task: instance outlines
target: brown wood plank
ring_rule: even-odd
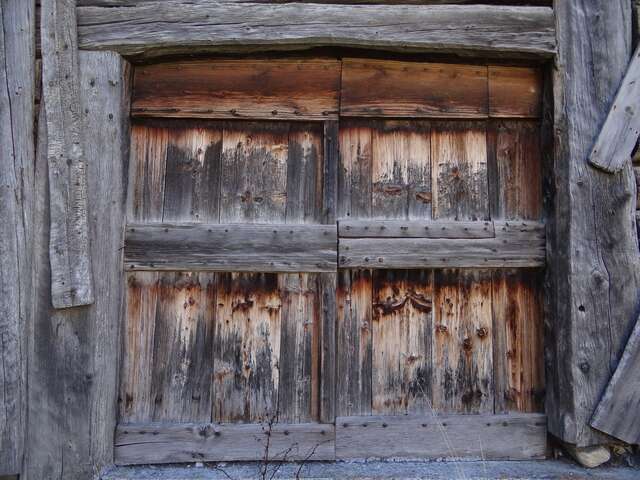
[[[372,414],[400,414],[429,412],[431,401],[431,370],[433,365],[431,351],[433,283],[432,272],[423,270],[419,271],[395,271],[374,272],[373,278],[372,361]]]
[[[282,303],[278,289],[278,279],[275,274],[255,273],[225,273],[218,276],[218,302],[216,316],[217,322],[214,340],[214,367],[213,378],[214,390],[213,419],[218,422],[250,422],[269,421],[278,416],[278,398]]]
[[[481,220],[489,218],[487,167],[486,127],[483,123],[471,122],[449,122],[433,124],[431,144],[432,172],[433,218],[445,218],[457,220]]]
[[[269,442],[268,453],[269,461],[322,460],[335,460],[334,425],[313,423],[301,424],[276,424],[266,432],[264,426],[260,424],[196,423],[136,423],[118,425],[116,432],[115,461],[116,465],[150,464],[209,461],[262,461],[265,456],[267,438]]]
[[[288,139],[289,124],[272,122],[268,124],[262,123],[228,123],[223,133],[220,219],[222,223],[232,222],[261,223],[284,223],[286,216]]]
[[[217,222],[219,218],[222,132],[219,128],[208,127],[204,124],[200,125],[183,126],[176,124],[169,130],[166,150],[166,168],[163,205],[163,221]]]
[[[521,414],[499,415],[482,414],[484,415],[431,415],[340,417],[336,418],[336,457],[341,460],[348,460],[368,458],[395,459],[414,459],[418,458],[441,459],[480,458],[484,460],[520,460],[544,458],[546,451],[546,417],[540,414]],[[456,478],[464,478],[464,472],[456,472],[454,463],[452,466],[452,474]]]
[[[338,308],[337,299],[338,291],[338,273],[326,273],[318,276],[319,313],[320,317],[320,336],[319,340],[321,345],[320,376],[320,403],[319,407],[320,421],[325,422],[331,422],[335,421],[337,372],[336,365],[336,340],[337,336],[336,323]]]
[[[337,306],[336,339],[336,415],[363,415],[371,413],[371,403],[372,385],[371,368],[372,342],[371,338],[372,306],[372,286],[370,270],[354,270],[338,272]]]
[[[489,113],[490,117],[506,117],[535,118],[541,116],[542,106],[542,72],[536,68],[498,66],[488,66]]]
[[[342,86],[340,112],[341,116],[406,117],[416,118],[425,117],[482,118],[487,117],[487,67],[482,66],[428,63],[419,63],[384,60],[343,59]]]
[[[339,134],[340,154],[340,161],[338,181],[338,218],[369,218],[371,214],[371,197],[372,145],[372,129],[362,122],[346,122],[341,125]]]
[[[493,336],[491,302],[491,273],[487,270],[436,270],[434,284],[434,313],[433,358],[438,360],[438,367],[433,370],[433,407],[437,412],[476,413],[484,413],[493,412],[494,402],[492,347]]]
[[[372,135],[372,214],[378,218],[431,218],[431,179],[430,134],[429,125],[424,123],[391,121],[376,123]]]
[[[509,411],[532,412],[544,412],[544,369],[542,296],[543,272],[534,270],[499,270],[492,273],[493,334],[495,401],[495,412],[500,413]]]
[[[210,421],[212,404],[213,341],[216,303],[216,289],[214,273],[163,273],[159,275],[153,349],[152,381],[151,385],[152,417],[147,420],[160,421]]]
[[[461,239],[439,238],[341,238],[339,244],[338,260],[339,268],[365,268],[382,269],[405,268],[411,269],[422,268],[474,268],[537,267],[545,265],[546,257],[545,249],[546,245],[544,223],[515,221],[513,222],[495,222],[495,238],[473,238]]]
[[[132,110],[133,116],[184,117],[190,118],[255,119],[323,120],[337,117],[341,66],[339,61],[327,59],[280,59],[244,60],[189,60],[141,66],[135,70]]]
[[[438,220],[433,221],[399,220],[340,220],[338,226],[338,233],[340,238],[439,238],[462,239],[494,238],[496,235],[493,221],[460,221]]]
[[[491,207],[491,215],[493,219],[520,219],[539,220],[542,215],[542,157],[539,126],[536,122],[523,120],[519,121],[491,121],[488,132],[489,160],[490,170],[489,174]]]
[[[331,272],[336,270],[337,227],[329,225],[204,224],[200,223],[176,224],[157,224],[132,224],[127,226],[125,240],[125,268],[132,270],[177,270],[273,272]]]

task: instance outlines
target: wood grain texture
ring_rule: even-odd
[[[450,221],[446,220],[424,221],[412,220],[408,221],[400,220],[340,220],[338,226],[338,233],[340,238],[398,238],[473,239],[492,238],[496,237],[494,221]]]
[[[506,269],[492,272],[493,331],[495,407],[495,413],[511,411],[528,412],[544,412],[544,364],[542,295],[543,275],[539,270],[512,270]]]
[[[535,68],[496,66],[488,66],[488,87],[489,117],[517,117],[522,118],[537,117],[541,116],[542,102],[542,76],[541,71]]]
[[[52,302],[55,308],[64,308],[94,303],[92,268],[89,239],[88,210],[87,160],[84,152],[80,89],[77,42],[75,1],[55,0],[43,4],[41,12],[42,25],[41,32],[42,41],[43,89],[48,135],[49,190],[51,226],[50,231],[50,249]]]
[[[349,417],[337,417],[336,422],[336,458],[343,460],[370,458],[393,459],[401,458],[410,459],[424,458],[441,459],[480,458],[484,460],[519,460],[544,458],[546,451],[546,437],[545,416],[540,414],[522,414],[500,415],[482,414],[484,415],[428,415]],[[456,476],[463,475],[463,472],[456,472]]]
[[[546,261],[544,224],[533,222],[495,222],[495,238],[468,238],[464,239],[438,238],[341,238],[339,243],[338,262],[339,268],[371,268],[376,269],[411,268],[476,268],[535,267],[544,266]]]
[[[203,224],[135,224],[127,226],[125,242],[125,267],[130,270],[182,270],[273,272],[331,272],[336,270],[337,246],[336,227],[327,225]]]
[[[618,365],[591,419],[590,425],[612,436],[630,444],[640,444],[640,422],[637,415],[630,415],[630,412],[636,412],[640,406],[640,395],[637,375],[640,364],[640,322],[637,322],[635,327],[630,336]]]
[[[630,161],[631,155],[637,143],[640,132],[640,112],[636,112],[636,100],[640,94],[640,48],[635,50],[624,77],[605,121],[589,156],[589,164],[608,172],[614,173],[620,171],[624,163]]]
[[[629,163],[615,176],[588,167],[587,158],[625,72],[631,53],[631,3],[622,0],[583,2],[570,0],[555,3],[559,50],[554,81],[556,191],[552,206],[555,230],[550,237],[549,258],[550,274],[555,286],[551,291],[546,346],[547,369],[546,404],[550,432],[564,441],[582,446],[606,443],[607,439],[588,426],[589,420],[616,366],[637,316],[640,284],[640,261],[637,237],[633,229],[635,211],[633,174]],[[600,20],[596,28],[591,20],[596,14]]]
[[[140,423],[119,425],[116,432],[115,463],[121,465],[213,461],[263,461],[267,437],[269,442],[270,460],[334,460],[335,456],[334,438],[335,440],[334,425],[313,423],[305,424],[276,424],[270,431],[269,439],[264,426],[259,424],[197,423]]]
[[[242,119],[265,119],[322,120],[336,117],[338,112],[341,63],[336,60],[308,59],[292,60],[261,60],[180,61],[136,67],[132,104],[132,115],[137,116],[185,117]]]
[[[388,60],[363,60],[347,58],[343,60],[340,111],[341,116],[406,117],[415,118],[426,117],[483,118],[487,116],[488,93],[487,88],[487,66],[403,62]]]
[[[86,49],[111,49],[126,55],[148,55],[201,51],[239,50],[266,46],[284,48],[334,45],[339,46],[417,50],[456,53],[469,52],[550,57],[555,51],[555,42],[552,9],[545,7],[457,6],[387,5],[332,5],[306,4],[303,9],[297,4],[240,3],[230,0],[212,3],[205,0],[140,2],[134,0],[119,6],[78,6],[79,45]]]
[[[32,315],[33,289],[32,264],[33,260],[34,178],[35,150],[34,139],[35,52],[33,42],[36,26],[34,1],[9,0],[0,4],[0,107],[0,224],[0,262],[2,269],[0,280],[0,374],[0,476],[21,473],[27,415],[27,340]]]
[[[433,273],[427,270],[415,271],[393,271],[375,272],[372,279],[373,286],[372,307],[373,311],[372,326],[372,414],[383,414],[429,413],[431,404],[431,372],[434,367],[431,352],[431,339],[433,327],[432,311],[433,291]]]

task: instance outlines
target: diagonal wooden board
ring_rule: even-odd
[[[94,300],[91,256],[90,252],[87,203],[87,164],[83,146],[79,71],[76,27],[75,0],[52,0],[42,3],[41,28],[43,71],[43,94],[48,134],[47,151],[50,197],[50,245],[51,283],[52,303],[55,308],[64,308],[92,304]]]
[[[640,416],[638,412],[640,408],[640,318],[632,332],[619,363],[591,419],[591,426],[612,436],[631,444],[640,444]]]
[[[611,173],[619,171],[630,158],[639,136],[640,130],[640,45],[634,53],[624,78],[598,137],[589,157],[590,165]]]

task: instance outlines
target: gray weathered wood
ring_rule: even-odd
[[[123,232],[128,135],[128,67],[117,54],[106,52],[88,52],[80,54],[80,81],[84,130],[92,133],[83,139],[90,191],[89,204],[92,214],[89,219],[95,286],[100,293],[92,306],[59,310],[52,309],[49,262],[49,203],[47,195],[47,124],[41,115],[36,172],[36,203],[34,262],[35,288],[30,294],[35,301],[34,312],[29,327],[29,407],[25,470],[25,477],[61,480],[69,478],[92,478],[96,471],[113,462],[113,437],[116,419],[117,387],[117,370],[120,342]]]
[[[346,268],[462,268],[481,268],[530,267],[543,266],[545,262],[545,244],[544,225],[536,222],[495,222],[495,238],[366,238],[342,238],[339,245],[339,268]]]
[[[546,408],[550,433],[567,442],[582,446],[608,442],[607,438],[589,426],[589,420],[615,368],[629,333],[637,317],[640,286],[640,260],[637,236],[633,230],[635,210],[634,179],[629,163],[615,176],[587,166],[588,156],[627,67],[631,53],[631,3],[625,0],[562,0],[555,3],[559,50],[554,75],[555,141],[553,162],[555,177],[548,202],[552,226],[547,250],[550,286],[545,295],[548,299],[545,334],[546,384]]]
[[[32,236],[33,229],[34,135],[35,53],[33,41],[35,34],[35,5],[33,1],[10,0],[0,3],[0,123],[0,231],[0,324],[0,429],[0,476],[15,474],[21,472],[26,416],[26,370],[27,324],[31,316],[32,300]]]
[[[193,270],[267,272],[331,272],[336,270],[337,240],[335,227],[327,225],[203,224],[139,224],[127,226],[125,245],[125,265],[127,269],[146,270]]]
[[[445,220],[428,221],[410,220],[412,221],[394,220],[339,220],[338,233],[341,238],[403,238],[462,239],[494,238],[496,237],[494,223],[490,221],[449,221]]]
[[[552,9],[544,7],[377,5],[347,5],[239,3],[227,0],[212,2],[205,0],[166,0],[141,2],[133,0],[117,6],[78,6],[78,29],[80,47],[87,49],[111,49],[127,55],[152,55],[181,52],[235,50],[268,46],[283,48],[335,45],[350,47],[369,47],[446,52],[489,52],[494,54],[552,56],[555,45]]]
[[[259,461],[264,458],[268,431],[269,435],[269,460],[334,460],[335,456],[334,442],[335,437],[334,426],[330,424],[307,423],[297,424],[284,424],[276,423],[270,428],[267,424],[171,423],[149,423],[145,424],[121,424],[117,427],[115,445],[115,463],[120,465],[135,464],[191,462],[202,461]]]
[[[369,458],[393,459],[398,458],[414,459],[419,458],[480,458],[484,460],[518,460],[544,458],[546,450],[546,420],[543,414],[525,414],[488,415],[370,416],[337,417],[336,422],[336,458],[342,460]]]
[[[75,0],[51,0],[43,3],[41,11],[42,27],[43,91],[48,135],[49,193],[50,203],[50,248],[52,303],[57,309],[94,303],[92,271],[89,238],[88,215],[87,160],[84,152],[80,97],[80,86],[78,60]]]
[[[590,164],[608,172],[614,173],[619,171],[625,162],[629,162],[640,133],[640,112],[638,112],[638,99],[640,95],[640,46],[635,52],[630,62],[624,78],[618,90],[617,94],[592,150],[589,159]]]
[[[640,410],[640,321],[638,321],[628,341],[619,363],[595,411],[591,421],[593,427],[630,444],[640,444],[640,415],[634,414]]]

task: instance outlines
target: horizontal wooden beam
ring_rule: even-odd
[[[336,458],[342,460],[369,458],[393,459],[398,458],[416,459],[421,458],[479,458],[485,460],[518,460],[544,458],[546,450],[546,417],[542,414],[514,414],[503,415],[389,416],[369,416],[337,417],[336,422]]]
[[[512,222],[495,222],[495,238],[467,238],[463,239],[439,238],[344,238],[339,241],[339,268],[375,268],[379,269],[400,268],[478,268],[537,267],[545,265],[545,228],[542,223],[516,221]]]
[[[341,63],[337,60],[316,59],[310,60],[243,60],[183,61],[149,65],[136,68],[131,112],[133,116],[152,116],[200,118],[318,120],[335,119],[338,114]]]
[[[335,460],[335,430],[332,424],[305,423],[297,424],[274,424],[271,429],[262,424],[165,423],[142,423],[140,424],[119,424],[116,429],[115,450],[115,464],[120,465],[150,464],[207,461],[260,461],[264,459],[268,433],[270,434],[268,452],[270,461],[319,460]]]
[[[335,225],[286,225],[242,224],[140,224],[127,226],[125,236],[125,268],[131,270],[198,271],[291,272],[336,272],[337,246],[337,234]]]
[[[496,233],[493,221],[419,221],[413,220],[409,221],[397,220],[339,220],[338,235],[342,238],[421,238],[444,239],[465,239],[494,238]]]
[[[152,56],[186,52],[243,51],[262,49],[326,46],[360,47],[452,53],[486,53],[495,55],[552,57],[555,50],[554,16],[551,8],[474,5],[469,6],[453,5],[424,6],[420,5],[335,5],[283,3],[275,4],[243,2],[228,0],[168,0],[146,1],[131,0],[108,6],[81,6],[77,7],[79,42],[81,48],[114,50],[126,55]]]

